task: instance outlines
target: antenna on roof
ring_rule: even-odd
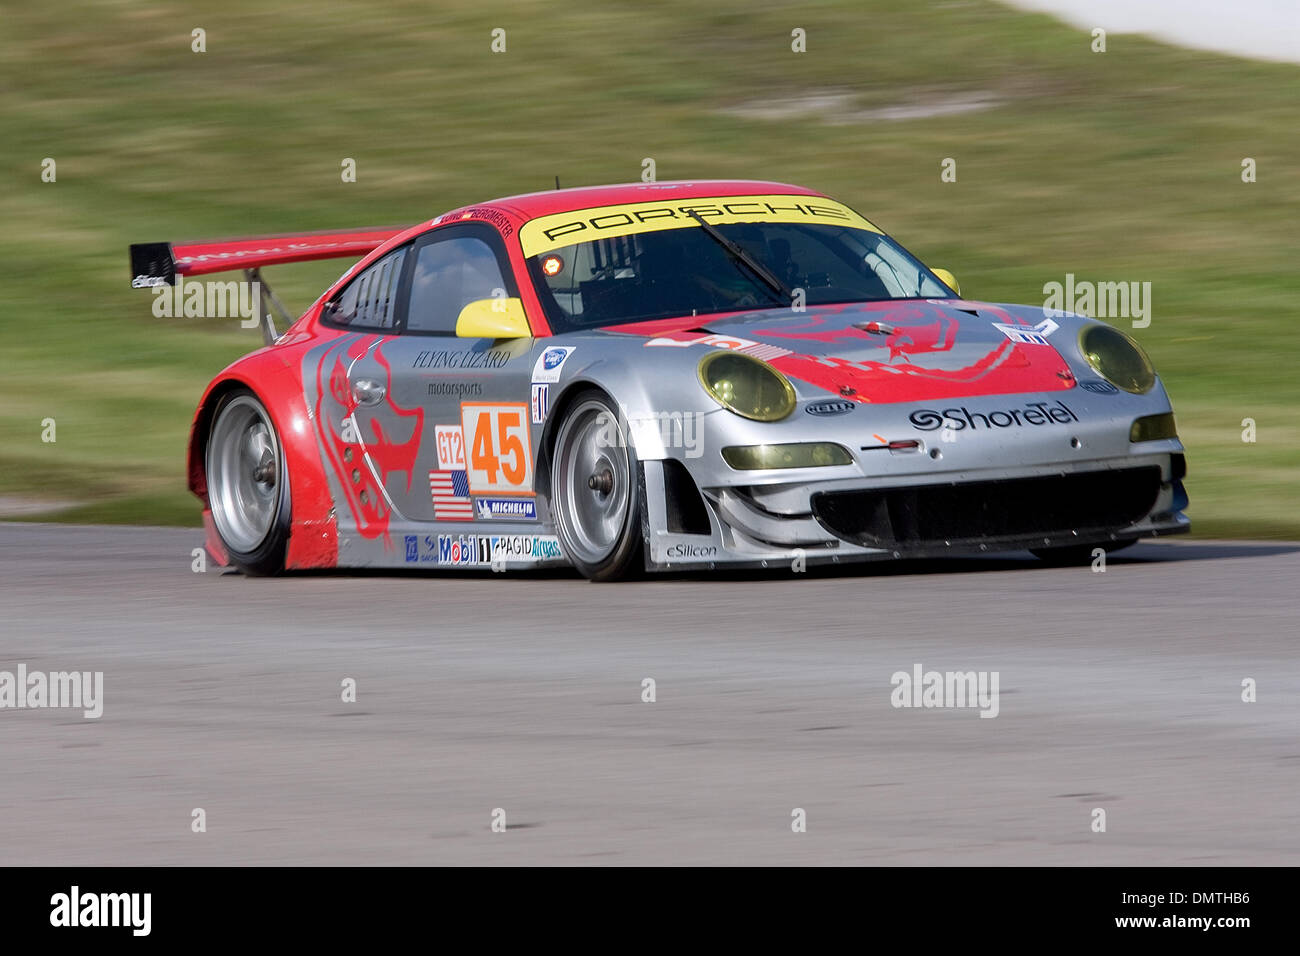
[[[558,190],[561,188],[559,178],[557,174],[555,177],[555,189]]]

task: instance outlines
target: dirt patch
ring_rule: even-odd
[[[829,125],[850,125],[870,122],[926,119],[993,109],[1007,101],[1007,95],[990,90],[943,91],[931,90],[912,91],[891,104],[869,108],[858,106],[856,93],[843,90],[820,90],[797,95],[751,100],[720,110],[723,115],[756,120],[783,122],[794,120],[813,120]]]
[[[44,500],[12,495],[0,495],[0,518],[26,517],[62,511],[78,506],[76,502]]]

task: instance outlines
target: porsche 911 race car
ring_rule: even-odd
[[[965,301],[952,274],[926,266],[854,210],[812,190],[775,183],[743,181],[640,184],[547,191],[464,207],[408,228],[131,247],[132,285],[151,288],[237,268],[256,283],[266,346],[227,367],[209,385],[194,416],[188,459],[189,486],[200,501],[213,559],[255,574],[320,567],[520,568],[567,564],[598,581],[643,570],[772,567],[1030,549],[1042,557],[1072,559],[1148,536],[1186,531],[1185,459],[1168,398],[1145,353],[1127,334],[1096,320],[1032,307]],[[262,267],[344,255],[363,257],[282,333],[275,332]]]

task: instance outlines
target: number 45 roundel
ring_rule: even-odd
[[[467,473],[470,490],[476,494],[512,494],[531,495],[533,491],[533,470],[529,429],[529,409],[526,403],[511,404],[461,403],[462,422],[467,454]]]

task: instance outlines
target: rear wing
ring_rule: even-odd
[[[150,288],[176,284],[179,278],[231,271],[242,270],[247,281],[258,283],[262,300],[263,330],[268,343],[276,338],[274,325],[267,307],[272,304],[289,323],[292,319],[261,277],[260,269],[266,266],[333,258],[361,258],[409,227],[389,227],[340,232],[300,233],[237,239],[172,243],[164,242],[131,244],[130,251],[132,288]]]

